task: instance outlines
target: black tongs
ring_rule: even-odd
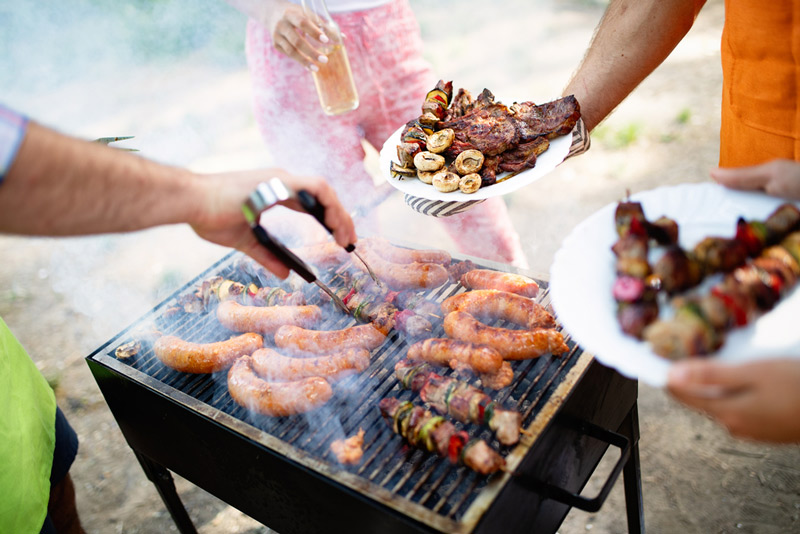
[[[312,194],[305,190],[299,190],[296,195],[297,200],[305,210],[305,211],[311,215],[333,236],[333,230],[326,225],[325,220],[325,209]],[[346,252],[352,253],[360,260],[367,270],[368,274],[376,284],[381,285],[381,283],[369,265],[357,251],[354,244],[348,244],[345,248]]]
[[[309,283],[313,283],[323,290],[342,311],[349,314],[349,310],[343,302],[328,286],[318,279],[310,267],[300,258],[279,241],[269,234],[260,224],[259,219],[262,212],[280,202],[290,199],[292,195],[280,179],[274,177],[267,183],[261,183],[244,203],[242,210],[257,240],[281,261],[288,268],[296,273]],[[300,198],[308,196],[318,205],[316,199],[306,191],[299,191],[305,195],[296,195],[302,206]]]

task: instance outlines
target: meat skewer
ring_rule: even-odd
[[[785,203],[772,212],[764,221],[748,221],[739,217],[735,236],[731,238],[707,237],[688,252],[677,245],[678,233],[677,223],[663,217],[651,223],[646,218],[639,202],[621,202],[615,213],[615,225],[620,238],[612,248],[617,257],[617,277],[613,289],[614,297],[618,304],[617,315],[620,326],[625,333],[641,339],[647,326],[656,321],[659,312],[655,294],[660,290],[675,294],[697,286],[706,276],[719,272],[730,272],[744,263],[748,257],[758,255],[765,247],[777,242],[800,225],[800,211],[793,204]],[[652,269],[648,261],[649,240],[669,247]],[[704,345],[713,346],[717,341],[710,341]]]
[[[644,336],[657,354],[670,358],[709,354],[721,346],[728,330],[745,325],[758,314],[772,309],[781,297],[796,285],[800,272],[800,231],[790,234],[779,244],[765,249],[757,258],[728,274],[705,295],[692,297],[678,297],[672,301],[676,311],[673,319],[654,322],[645,330]]]
[[[445,378],[431,370],[429,366],[417,364],[401,360],[395,365],[395,373],[402,386],[420,394],[422,400],[428,403],[440,414],[448,415],[461,422],[488,426],[495,434],[499,442],[508,446],[516,444],[519,440],[521,421],[521,414],[515,411],[506,409],[498,405],[481,390],[462,381],[449,377]]]
[[[354,288],[339,288],[336,293],[358,321],[371,323],[376,328],[386,335],[394,328],[414,338],[429,335],[433,328],[432,324],[426,318],[409,310],[399,310],[391,301],[397,294],[389,293],[358,291]]]
[[[404,438],[410,445],[446,458],[453,464],[462,464],[482,475],[488,475],[505,468],[505,460],[482,439],[470,439],[467,432],[457,430],[455,426],[444,418],[408,401],[401,401],[397,398],[387,397],[380,401],[379,406],[382,415],[394,432]]]

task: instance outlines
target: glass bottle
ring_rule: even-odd
[[[328,38],[328,43],[314,43],[314,46],[327,56],[327,63],[317,65],[320,70],[311,72],[323,111],[328,115],[338,115],[356,109],[360,103],[347,54],[339,27],[330,15],[324,0],[302,0],[302,6],[307,15],[318,24]],[[318,36],[308,36],[316,40]]]

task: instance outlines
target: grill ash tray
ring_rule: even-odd
[[[403,388],[394,376],[394,365],[404,357],[410,341],[394,329],[381,346],[372,352],[371,363],[365,371],[333,384],[334,396],[324,407],[303,415],[273,418],[253,414],[235,403],[226,389],[227,371],[199,376],[175,371],[162,364],[151,350],[153,330],[195,342],[209,342],[227,339],[232,333],[220,325],[213,313],[174,312],[181,299],[194,292],[203,281],[218,275],[244,284],[273,285],[276,280],[257,279],[238,268],[242,255],[233,251],[86,358],[95,372],[92,361],[151,392],[179,405],[187,417],[200,417],[225,427],[245,441],[255,443],[297,465],[436,530],[447,532],[471,532],[485,511],[512,476],[505,471],[486,478],[465,467],[452,465],[448,460],[406,445],[382,419],[377,403],[387,395],[421,403],[417,394]],[[488,394],[499,404],[522,412],[524,433],[516,447],[502,447],[489,429],[454,422],[458,428],[486,441],[506,458],[508,472],[515,470],[592,360],[565,335],[570,351],[560,356],[546,355],[536,359],[513,362],[514,382],[508,387]],[[329,450],[332,441],[354,435],[360,429],[365,430],[362,462],[354,466],[341,466]],[[318,330],[340,329],[359,324],[353,317],[332,311],[331,303],[320,304],[329,314]],[[448,283],[423,295],[439,304],[448,297],[465,290],[459,283]],[[115,358],[116,347],[139,340],[142,348],[132,358]],[[472,258],[477,267],[519,272],[511,267]],[[550,304],[546,281],[537,280],[541,287],[536,301],[544,305]],[[331,270],[320,277],[334,289],[338,289],[336,273]],[[431,337],[446,337],[440,323],[435,325]],[[104,389],[108,403],[119,422],[121,417]],[[303,289],[311,304],[317,289]],[[440,374],[451,375],[450,369],[441,369]],[[141,417],[159,417],[155,412]],[[467,260],[454,257],[453,262]],[[127,425],[120,421],[124,433]]]

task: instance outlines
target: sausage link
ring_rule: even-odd
[[[184,340],[178,337],[169,335],[158,338],[153,345],[153,350],[156,356],[167,366],[178,371],[190,373],[210,373],[229,368],[238,357],[250,354],[263,346],[262,336],[254,333],[247,333],[227,340],[211,343],[195,343]]]
[[[249,306],[242,305],[234,301],[224,301],[218,306],[216,314],[220,323],[229,330],[241,332],[258,332],[266,334],[273,334],[283,325],[293,325],[307,327],[312,327],[321,320],[321,309],[317,306],[273,306],[269,307]]]
[[[365,349],[349,349],[323,356],[307,358],[286,356],[270,348],[264,348],[256,351],[252,354],[252,366],[257,375],[269,381],[292,381],[315,376],[322,377],[330,381],[338,380],[350,375],[364,371],[370,364],[370,352]]]
[[[444,266],[434,263],[423,263],[419,262],[407,263],[395,263],[387,261],[375,250],[369,247],[362,247],[359,251],[363,258],[370,266],[378,278],[394,291],[401,291],[407,289],[436,288],[448,281],[448,272]],[[356,266],[366,272],[366,267],[360,262],[354,262]]]
[[[235,361],[228,374],[228,385],[229,393],[236,403],[245,408],[263,415],[275,417],[293,415],[310,411],[319,407],[326,403],[332,396],[332,389],[330,385],[323,377],[312,377],[290,382],[268,382],[258,377],[253,369],[251,356],[244,356]]]
[[[345,250],[334,241],[329,241],[305,246],[292,249],[295,254],[302,259],[311,264],[321,268],[328,268],[341,265],[349,260],[349,256]]]
[[[449,339],[431,338],[413,344],[409,347],[407,355],[408,359],[414,361],[423,361],[453,368],[463,365],[470,366],[476,373],[495,373],[499,371],[503,362],[503,358],[500,353],[491,347],[473,345],[475,344]]]
[[[354,348],[362,348],[370,351],[382,344],[387,336],[370,324],[365,324],[339,330],[318,331],[287,325],[279,328],[275,334],[275,343],[277,347],[322,355],[328,354],[335,350],[344,350]]]
[[[485,269],[474,269],[462,275],[460,281],[462,285],[468,289],[492,289],[511,292],[527,297],[534,297],[538,294],[539,286],[533,279],[522,275]]]
[[[517,360],[535,358],[549,352],[555,355],[560,354],[569,350],[563,339],[562,333],[552,329],[515,330],[487,326],[476,319],[469,313],[460,311],[454,311],[446,315],[443,326],[448,336],[463,341],[493,347],[502,355],[505,360]]]
[[[505,320],[529,329],[536,328],[551,328],[557,325],[553,316],[541,305],[526,297],[511,292],[486,289],[469,291],[449,297],[442,302],[441,306],[444,313],[458,310],[467,312],[480,319]]]
[[[441,265],[445,267],[449,266],[451,262],[451,256],[447,251],[441,250],[425,250],[409,249],[396,246],[390,243],[387,239],[378,237],[372,237],[364,239],[360,242],[376,251],[380,256],[393,263],[407,264],[416,262],[421,263],[432,263]]]

